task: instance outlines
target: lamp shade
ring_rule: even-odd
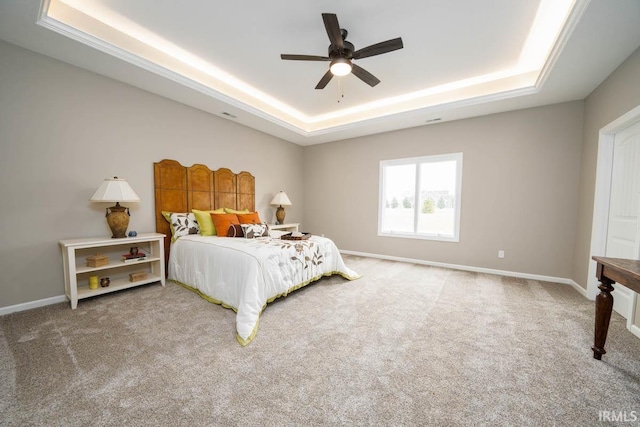
[[[90,199],[90,201],[99,202],[138,202],[141,200],[130,186],[125,179],[119,179],[116,176],[112,179],[105,179]]]
[[[291,201],[290,200],[284,191],[279,191],[274,197],[271,202],[270,204],[273,206],[288,206],[292,205]]]

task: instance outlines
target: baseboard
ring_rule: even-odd
[[[627,329],[635,335],[640,338],[640,321],[638,324],[634,324],[635,319],[639,317],[637,311],[640,310],[638,302],[638,294],[630,290],[631,294],[629,303],[630,305],[627,320]]]
[[[640,305],[639,303],[640,299],[637,293],[632,293],[630,304],[631,305],[631,309],[629,313],[629,317],[627,320],[627,329],[633,334],[640,339],[640,324],[634,323],[635,319],[640,319],[640,313],[637,311],[640,310]]]
[[[614,290],[612,293],[614,303],[613,306],[613,310],[629,321],[628,330],[631,324],[630,322],[633,317],[633,312],[634,308],[633,306],[634,298],[633,291],[619,284],[615,283],[614,285]]]
[[[0,315],[4,315],[9,314],[15,312],[23,311],[31,309],[54,304],[67,301],[65,294],[60,296],[52,297],[44,299],[28,302],[10,306],[0,308]]]
[[[584,297],[588,299],[589,299],[587,291],[588,290],[584,288],[574,281],[570,279],[569,280],[569,284],[579,293]]]
[[[571,279],[517,272],[453,264],[427,261],[416,259],[383,255],[346,250],[339,250],[343,254],[390,260],[393,261],[406,262],[424,265],[490,274],[529,279],[556,283],[567,284],[571,286],[587,299],[587,291]],[[68,298],[64,295],[44,299],[0,308],[0,315],[21,311],[53,304],[63,302]],[[640,327],[633,333],[640,336]]]
[[[416,259],[383,255],[368,253],[346,250],[339,250],[343,254],[374,258],[432,266],[467,271],[512,277],[557,283],[566,284],[570,285],[576,289],[581,294],[586,297],[586,290],[571,279],[532,274],[485,268],[445,263],[435,262]]]

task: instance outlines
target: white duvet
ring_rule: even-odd
[[[253,239],[192,235],[181,237],[171,245],[169,264],[168,268],[169,278],[196,291],[207,300],[233,309],[237,313],[236,318],[237,340],[242,345],[247,345],[256,334],[260,315],[267,303],[292,291],[328,275],[338,274],[350,280],[360,277],[356,272],[346,267],[336,246],[332,240],[323,237],[313,236],[307,240],[295,241],[275,239],[268,237]]]

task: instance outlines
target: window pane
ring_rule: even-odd
[[[384,232],[405,232],[414,233],[414,227],[415,185],[416,164],[409,164],[407,165],[400,165],[388,166],[384,168],[383,187],[384,185],[383,199],[381,229]]]
[[[454,236],[455,211],[456,203],[456,161],[443,161],[424,163],[420,164],[420,194],[418,220],[418,233],[446,236]]]
[[[460,236],[460,217],[463,153],[452,153],[393,160],[380,161],[379,235],[397,237],[459,242]]]

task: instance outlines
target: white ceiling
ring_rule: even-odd
[[[397,0],[393,2],[376,0],[235,2],[132,0],[43,0],[0,0],[0,39],[113,78],[304,146],[409,127],[493,113],[584,98],[640,45],[640,0]],[[334,77],[324,90],[313,89],[328,68],[327,62],[281,61],[280,53],[326,55],[329,42],[320,13],[335,13],[356,49],[397,37],[403,37],[404,49],[356,61],[382,81],[373,89],[352,75],[341,78]],[[565,4],[565,9],[543,13],[550,8]]]

